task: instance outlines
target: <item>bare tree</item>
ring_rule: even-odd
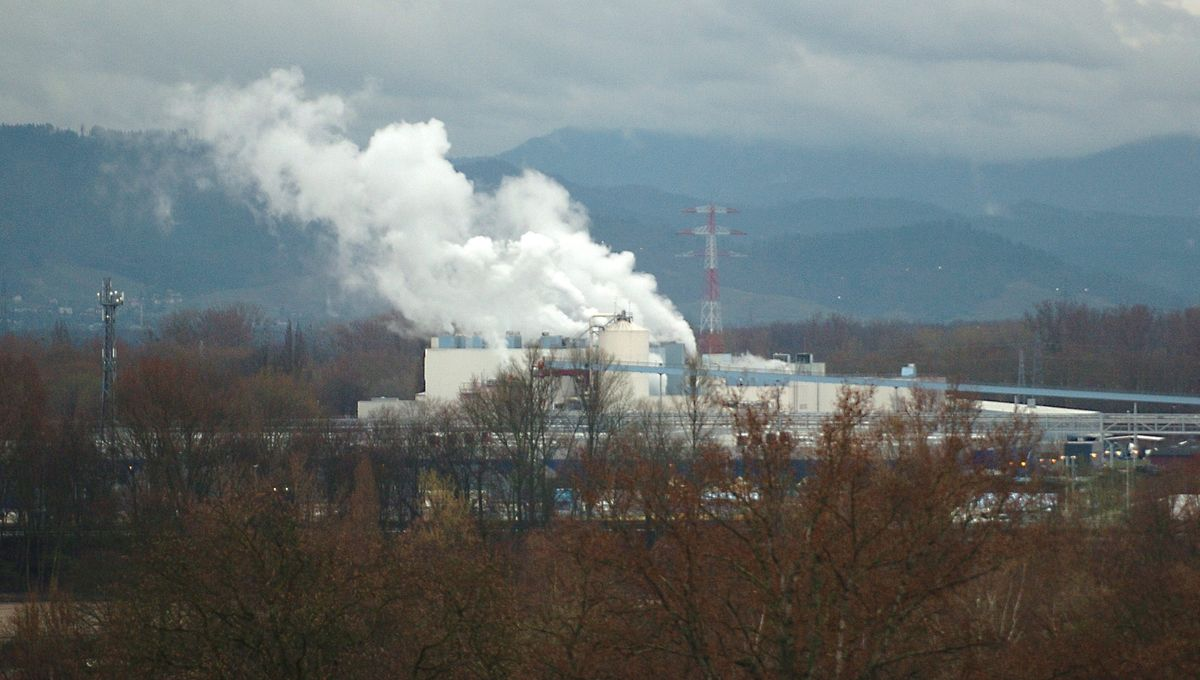
[[[390,625],[383,625],[390,603],[388,576],[392,563],[379,530],[369,466],[363,463],[356,472],[355,489],[338,512],[314,519],[305,498],[312,486],[295,479],[251,480],[221,489],[219,495],[196,501],[183,509],[177,526],[166,528],[132,558],[127,582],[118,588],[101,624],[99,661],[104,674],[114,677],[195,677],[199,676],[296,678],[365,673],[359,649],[376,644]]]
[[[497,452],[497,457],[511,467],[509,479],[509,516],[521,526],[545,523],[551,518],[554,505],[554,491],[547,475],[548,464],[560,450],[561,434],[555,430],[554,408],[560,394],[560,379],[546,368],[546,362],[537,347],[530,347],[497,375],[494,381],[476,384],[469,394],[463,396],[463,409],[477,429],[486,435]]]
[[[612,370],[613,357],[598,347],[587,347],[573,352],[567,374],[570,378],[573,394],[572,403],[578,404],[576,424],[576,441],[569,456],[576,464],[575,487],[579,492],[578,502],[585,517],[592,517],[598,504],[613,486],[612,464],[610,453],[626,424],[631,408],[629,387],[626,374]]]
[[[870,393],[846,391],[812,451],[800,451],[769,402],[736,404],[732,424],[741,435],[736,456],[708,450],[683,472],[651,466],[639,471],[647,521],[655,540],[651,548],[637,550],[638,535],[631,535],[626,546],[631,575],[660,619],[662,636],[646,642],[687,662],[684,672],[706,677],[846,677],[923,675],[932,668],[964,663],[968,651],[996,643],[997,638],[963,623],[959,606],[963,592],[1009,563],[1003,524],[971,521],[962,512],[989,491],[1005,498],[1005,480],[975,465],[970,453],[985,441],[974,434],[974,408],[966,402],[918,397],[893,417],[874,412]],[[795,466],[806,461],[809,473],[801,484]]]
[[[684,433],[686,449],[690,458],[695,458],[703,446],[711,442],[714,422],[716,418],[716,405],[712,397],[717,386],[705,369],[700,354],[694,354],[687,357],[682,382],[682,398],[678,403],[678,413],[685,427]]]

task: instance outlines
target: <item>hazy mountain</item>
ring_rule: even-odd
[[[702,259],[677,256],[703,247],[702,239],[677,233],[704,223],[704,215],[681,214],[681,208],[705,204],[713,197],[697,189],[706,173],[732,172],[749,194],[767,197],[761,202],[738,202],[741,213],[721,217],[721,225],[747,232],[720,245],[748,256],[721,260],[726,322],[736,324],[805,317],[815,312],[839,312],[855,316],[938,320],[1013,317],[1047,298],[1066,298],[1097,305],[1144,303],[1165,307],[1199,303],[1200,269],[1194,266],[1200,218],[1088,210],[1017,200],[1026,189],[1086,201],[1089,187],[1121,175],[1120,165],[1141,157],[1140,172],[1154,180],[1153,148],[1174,160],[1181,176],[1192,166],[1163,139],[1083,159],[1028,164],[1028,177],[1012,166],[996,176],[991,215],[954,212],[930,196],[954,186],[952,181],[930,191],[924,180],[941,172],[946,178],[966,166],[850,153],[794,162],[793,150],[758,145],[724,150],[741,154],[730,164],[711,163],[717,143],[688,147],[680,139],[660,135],[566,132],[523,144],[524,157],[460,159],[454,162],[483,191],[528,167],[537,167],[559,178],[591,215],[594,239],[636,254],[639,268],[657,275],[661,289],[695,320],[704,286]],[[246,197],[230,195],[220,184],[202,146],[182,134],[93,132],[83,135],[42,126],[0,126],[0,300],[11,310],[13,297],[53,312],[65,304],[92,311],[100,276],[114,276],[130,296],[202,305],[243,299],[280,316],[351,314],[361,311],[339,291],[329,270],[329,245],[318,225],[273,224]],[[764,180],[755,161],[761,151],[777,171],[812,173],[807,185],[827,188],[825,197],[784,191]],[[870,178],[837,196],[837,182],[853,175]],[[1181,191],[1166,180],[1158,207]],[[879,197],[853,195],[871,186]],[[535,156],[558,164],[536,166]],[[1046,188],[1056,172],[1058,189]],[[578,151],[597,144],[589,156]]]
[[[639,184],[732,204],[771,206],[812,198],[882,197],[929,203],[968,214],[992,211],[1010,202],[1031,201],[1075,209],[1128,213],[1198,216],[1200,207],[1195,188],[1200,185],[1200,138],[1177,136],[1148,140],[1077,158],[1043,160],[1013,163],[974,164],[964,159],[933,155],[896,155],[861,149],[826,149],[681,136],[645,131],[593,131],[565,129],[528,141],[499,156],[514,165],[532,167],[585,185],[608,186]]]
[[[281,308],[298,315],[310,312],[313,301],[302,279],[313,276],[327,284],[317,230],[272,224],[252,209],[252,203],[232,197],[219,187],[203,148],[181,135],[154,133],[131,134],[94,130],[86,136],[42,126],[0,126],[0,272],[6,292],[23,295],[28,305],[52,299],[60,306],[92,308],[99,274],[114,276],[130,298],[169,298],[199,304],[228,297],[222,291],[238,291],[239,298],[275,312]],[[81,290],[75,270],[87,270],[95,280]],[[317,301],[319,313],[324,313],[324,298]]]
[[[789,299],[799,308],[835,309],[854,314],[946,319],[1016,315],[1037,300],[1063,295],[1097,304],[1147,302],[1161,306],[1196,303],[1200,280],[1194,257],[1200,232],[1193,187],[1200,184],[1200,141],[1187,136],[1153,139],[1078,158],[974,166],[959,160],[740,144],[643,132],[562,130],[526,143],[501,156],[515,166],[539,168],[575,185],[572,193],[590,208],[597,235],[638,254],[640,264],[660,277],[663,288],[687,306],[697,306],[702,288],[698,262],[674,259],[675,253],[693,248],[673,232],[700,224],[703,218],[679,215],[680,207],[708,202],[744,200],[740,214],[722,217],[722,225],[748,232],[745,237],[725,239],[722,247],[753,253],[752,259],[722,261],[722,283],[740,298],[735,308],[760,319],[787,312]],[[888,252],[963,264],[948,289],[889,259]],[[835,296],[842,278],[882,292]],[[948,221],[966,228],[931,237],[927,226]],[[796,268],[780,267],[785,252]],[[895,228],[923,224],[925,231]],[[803,188],[793,186],[797,178],[807,179]],[[756,295],[772,302],[755,305]],[[809,289],[795,288],[807,277]],[[720,187],[707,195],[704,186]]]
[[[477,191],[494,191],[505,177],[516,176],[522,172],[521,168],[499,158],[485,157],[477,158],[461,158],[454,161],[455,167],[470,179],[475,186]]]
[[[1168,215],[1200,217],[1200,138],[1179,135],[1141,141],[1082,157],[990,165],[980,169],[981,185],[990,198],[1003,202],[1029,201],[1079,210],[1134,214]]]
[[[1200,217],[1150,216],[1103,212],[1083,212],[1032,203],[1020,203],[1005,211],[1003,215],[973,219],[975,225],[1052,254],[1063,260],[1104,275],[1135,279],[1179,293],[1193,301],[1200,290],[1200,267],[1195,266],[1200,250]]]
[[[1148,302],[1154,306],[1169,307],[1197,303],[1194,289],[1172,284],[1170,272],[1132,267],[1115,269],[1086,258],[1060,256],[1004,236],[961,218],[851,231],[787,232],[765,230],[725,240],[722,246],[745,255],[720,260],[726,323],[739,324],[805,317],[815,312],[837,312],[854,316],[938,320],[1011,318],[1022,314],[1036,303],[1048,299],[1067,299],[1102,306]],[[703,260],[678,258],[680,252],[702,248],[702,239],[676,236],[674,230],[627,217],[612,221],[600,204],[592,207],[595,236],[636,254],[640,267],[658,276],[660,287],[693,318],[697,318],[704,287]],[[740,214],[722,219],[723,225],[741,228]],[[1152,257],[1144,248],[1136,256],[1140,262]]]
[[[565,129],[526,142],[499,156],[517,166],[533,168],[583,184],[601,186],[644,185],[730,204],[771,206],[812,198],[885,197],[930,202],[957,209],[971,209],[979,203],[973,199],[972,168],[966,161],[932,156],[904,156],[863,150],[806,149],[764,142],[751,143],[692,137],[645,131],[596,131]]]
[[[1182,305],[1184,296],[1079,262],[1067,262],[1045,252],[974,228],[965,222],[935,222],[865,232],[803,236],[777,236],[749,241],[746,249],[753,266],[743,265],[748,260],[732,260],[724,272],[724,280],[734,287],[747,288],[756,280],[771,282],[765,293],[786,295],[844,313],[870,317],[925,319],[987,319],[1020,316],[1036,300],[1063,298],[1103,306],[1151,300],[1162,306]]]

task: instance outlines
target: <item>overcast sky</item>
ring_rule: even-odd
[[[501,2],[255,0],[251,2],[132,0],[107,2],[0,0],[0,122],[135,129],[171,125],[165,113],[180,84],[246,83],[277,67],[300,67],[311,93],[333,92],[349,98],[357,115],[352,133],[360,139],[389,121],[439,118],[447,124],[455,156],[496,153],[560,127],[635,128],[780,140],[827,146],[851,144],[989,159],[1074,154],[1158,134],[1200,131],[1200,0],[844,0],[819,3],[703,0],[679,3],[616,0]]]

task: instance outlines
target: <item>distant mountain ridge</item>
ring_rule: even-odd
[[[24,306],[88,310],[93,307],[100,274],[115,276],[130,300],[172,299],[196,306],[238,300],[261,305],[272,312],[311,313],[314,307],[324,316],[325,298],[312,299],[312,289],[328,287],[329,278],[320,264],[318,231],[264,224],[251,204],[228,195],[218,184],[205,147],[183,135],[164,133],[125,133],[97,130],[85,135],[44,126],[0,126],[0,279],[7,295],[19,295]],[[80,271],[90,272],[88,288],[80,288]]]
[[[641,184],[672,192],[711,197],[724,202],[766,206],[813,198],[895,198],[928,203],[970,215],[995,210],[1011,202],[1033,201],[1071,209],[1157,215],[1200,216],[1200,138],[1181,135],[1147,139],[1076,158],[1050,159],[1009,163],[973,163],[965,159],[946,156],[889,153],[868,149],[826,149],[692,137],[640,130],[584,130],[568,128],[532,139],[498,156],[516,166],[530,167],[583,184],[601,186]]]
[[[690,318],[697,319],[703,284],[702,262],[676,256],[702,246],[701,240],[676,234],[704,221],[679,209],[716,200],[741,208],[721,223],[748,233],[721,245],[749,256],[720,262],[729,325],[802,318],[821,311],[861,317],[943,321],[1017,317],[1045,298],[1069,299],[1101,306],[1142,303],[1169,308],[1200,303],[1200,268],[1194,264],[1200,228],[1186,185],[1197,172],[1200,142],[1190,137],[1161,138],[1085,157],[973,168],[963,161],[832,150],[797,158],[795,149],[700,140],[647,133],[565,131],[533,140],[497,158],[455,159],[455,165],[485,192],[529,166],[558,178],[591,215],[593,239],[630,252]],[[220,184],[203,144],[178,133],[79,133],[42,126],[0,126],[0,314],[37,304],[50,313],[64,306],[92,309],[99,276],[112,275],[126,291],[150,300],[169,290],[187,306],[244,300],[282,317],[352,315],[362,310],[339,292],[324,254],[330,246],[320,225],[273,224],[245,197],[230,195]],[[1148,185],[1162,189],[1152,195],[1137,195]],[[722,152],[731,156],[721,165],[713,160]]]
[[[861,197],[908,198],[962,209],[961,195],[970,193],[970,166],[966,162],[933,157],[903,156],[863,150],[798,149],[767,143],[744,143],[643,131],[595,131],[566,128],[524,143],[498,156],[519,167],[530,167],[583,184],[595,186],[647,185],[671,192],[710,197],[719,202],[766,206],[803,199]]]
[[[1126,144],[1078,158],[1066,158],[988,165],[981,169],[982,180],[998,200],[1008,203],[1028,201],[1083,211],[1151,215],[1164,215],[1196,218],[1200,213],[1200,138],[1183,134],[1153,138]]]
[[[596,233],[637,254],[642,265],[659,276],[667,293],[698,307],[699,272],[671,259],[672,251],[685,249],[672,232],[695,222],[676,213],[679,207],[716,200],[742,209],[722,223],[749,232],[747,237],[727,240],[728,248],[758,252],[754,258],[722,262],[722,281],[739,292],[742,310],[759,294],[775,309],[787,298],[799,308],[871,316],[949,320],[1019,315],[1042,298],[1068,298],[1102,306],[1141,302],[1161,307],[1198,303],[1200,268],[1193,265],[1200,233],[1200,139],[1182,135],[1150,139],[1075,158],[975,165],[961,159],[743,144],[641,131],[592,131],[565,129],[527,142],[499,156],[514,168],[533,167],[562,180],[591,211]],[[922,260],[951,260],[951,243],[931,236],[930,224],[963,225],[969,233],[954,234],[955,249],[972,264],[945,288],[932,281],[909,280],[914,268],[897,267],[888,253],[903,250]],[[823,252],[825,271],[875,262],[857,275],[863,289],[838,298],[798,289],[780,298],[780,284],[806,279],[819,286],[837,287],[831,282],[812,281],[811,273],[780,266],[785,252],[807,268],[815,265],[805,252]],[[872,288],[906,292],[907,299],[884,304]],[[644,197],[658,192],[660,207],[652,214]],[[888,281],[865,284],[873,272],[885,273]],[[946,299],[948,290],[957,301],[941,306],[930,301]],[[967,248],[962,239],[988,245],[987,249]],[[705,186],[719,187],[711,193],[689,191]],[[909,241],[891,238],[903,232]]]

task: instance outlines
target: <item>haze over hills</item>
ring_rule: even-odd
[[[248,202],[220,190],[204,149],[183,135],[160,133],[120,133],[96,130],[86,136],[42,126],[4,126],[0,128],[0,281],[9,315],[26,308],[69,310],[83,322],[94,322],[95,291],[102,276],[114,276],[131,300],[147,306],[147,313],[162,312],[180,304],[205,305],[241,301],[294,315],[325,314],[326,291],[337,292],[320,261],[320,230],[272,223]]]
[[[530,167],[583,184],[602,187],[644,185],[732,204],[770,206],[807,198],[898,197],[948,206],[959,211],[976,205],[972,192],[970,164],[965,161],[935,157],[902,156],[855,149],[799,149],[767,143],[744,143],[641,131],[595,131],[564,129],[529,141],[498,156],[519,167]]]
[[[810,198],[894,198],[929,203],[968,214],[995,211],[1012,202],[1031,201],[1072,209],[1138,214],[1200,216],[1200,201],[1195,190],[1200,184],[1200,138],[1179,135],[1148,139],[1077,158],[1058,158],[1006,163],[977,164],[961,158],[933,155],[900,155],[863,149],[825,149],[680,136],[646,131],[592,131],[567,128],[526,142],[498,156],[518,167],[532,167],[588,186],[648,185],[667,191],[710,197],[721,202],[768,207]]]
[[[1164,307],[1195,303],[1200,273],[1192,263],[1200,234],[1200,206],[1194,188],[1200,185],[1200,139],[1184,136],[1156,138],[1077,158],[982,164],[946,157],[888,155],[859,150],[819,150],[682,137],[643,131],[590,131],[566,129],[529,141],[500,156],[518,167],[532,167],[557,176],[590,208],[598,233],[637,253],[643,266],[659,275],[666,291],[680,300],[697,300],[701,280],[696,262],[686,277],[669,255],[691,247],[669,232],[698,224],[694,216],[635,214],[655,190],[683,207],[682,194],[739,206],[741,213],[724,219],[723,225],[747,231],[747,237],[726,240],[726,247],[754,254],[751,259],[722,262],[722,280],[740,297],[729,322],[776,318],[788,309],[834,311],[860,316],[945,320],[1017,316],[1039,299],[1064,298],[1101,306],[1141,302]],[[955,275],[927,278],[923,273],[953,266]],[[643,238],[653,223],[668,227]]]
[[[455,165],[483,189],[530,166],[558,178],[591,215],[593,239],[636,254],[639,268],[657,275],[661,289],[691,318],[697,318],[703,278],[701,261],[675,255],[702,247],[702,240],[675,235],[704,221],[679,209],[716,200],[742,209],[721,223],[748,233],[722,245],[750,256],[721,262],[726,323],[739,324],[805,317],[816,312],[935,321],[1014,317],[1045,298],[1069,299],[1100,306],[1142,303],[1164,308],[1198,303],[1200,279],[1194,260],[1200,229],[1192,187],[1200,186],[1200,140],[1184,137],[1161,138],[1081,158],[979,166],[953,159],[828,150],[817,151],[659,135],[568,130],[527,142],[497,158],[455,160]],[[131,295],[198,305],[237,300],[261,305],[268,313],[296,317],[358,314],[378,308],[372,300],[342,294],[330,273],[322,225],[274,223],[245,196],[231,196],[219,181],[202,145],[182,134],[93,132],[84,135],[42,126],[0,126],[0,311],[12,319],[18,307],[77,308],[89,322],[100,275],[112,275]]]

